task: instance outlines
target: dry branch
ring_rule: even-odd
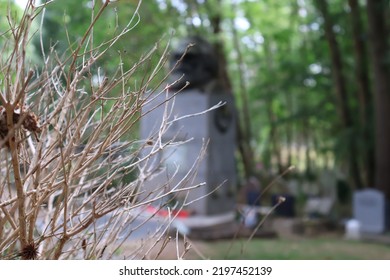
[[[105,77],[97,86],[92,86],[93,66],[97,65],[109,48],[125,34],[130,32],[138,18],[138,6],[128,24],[123,30],[118,30],[117,35],[98,46],[93,46],[92,29],[110,1],[105,1],[98,13],[92,17],[91,23],[77,46],[68,57],[61,59],[55,52],[43,53],[44,65],[39,71],[31,72],[25,54],[28,43],[31,39],[30,31],[31,25],[43,7],[50,8],[48,4],[36,5],[35,1],[30,1],[18,26],[10,22],[11,37],[6,37],[13,49],[2,61],[0,67],[4,81],[0,89],[0,144],[2,148],[0,158],[0,258],[49,259],[86,258],[91,259],[115,257],[114,252],[137,228],[131,228],[132,223],[140,217],[142,207],[180,192],[186,192],[203,185],[190,185],[204,152],[204,148],[189,173],[170,189],[160,186],[156,187],[154,198],[139,200],[143,181],[153,175],[153,171],[144,169],[145,164],[151,157],[169,146],[183,144],[174,140],[163,143],[162,138],[167,129],[177,120],[169,120],[169,112],[165,115],[160,130],[153,138],[153,148],[149,154],[141,156],[140,152],[151,140],[139,140],[129,137],[142,116],[141,107],[155,97],[147,89],[158,90],[151,82],[163,68],[166,61],[168,47],[164,47],[164,52],[154,68],[144,74],[142,87],[136,93],[127,89],[126,85],[131,84],[134,74],[140,72],[159,48],[159,44],[126,71],[121,64],[112,76]],[[160,240],[171,224],[175,217],[170,217],[151,238],[156,237]],[[159,94],[166,94],[164,89]]]

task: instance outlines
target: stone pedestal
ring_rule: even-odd
[[[188,89],[174,96],[167,94],[161,94],[154,96],[143,106],[142,111],[144,115],[141,119],[141,139],[150,139],[153,145],[144,149],[144,154],[148,154],[152,149],[156,150],[156,134],[160,128],[164,115],[168,115],[168,122],[176,119],[165,132],[162,136],[162,144],[173,142],[169,146],[158,152],[149,159],[146,168],[150,170],[154,170],[155,176],[148,177],[141,189],[141,197],[150,198],[179,184],[181,188],[193,186],[205,182],[205,186],[178,195],[179,200],[186,198],[187,202],[194,201],[186,207],[190,212],[201,215],[218,215],[234,210],[236,186],[235,145],[236,134],[233,99],[231,94],[214,91],[207,92],[197,89]],[[204,157],[195,168],[196,172],[190,180],[181,182],[197,160],[205,142],[208,148]],[[221,102],[226,102],[225,106],[203,114],[197,114]],[[175,144],[181,141],[188,141],[180,144]],[[193,114],[196,116],[183,117]]]

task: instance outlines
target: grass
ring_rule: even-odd
[[[228,249],[231,245],[231,241],[220,241],[207,244],[210,254],[210,259],[227,259],[278,260],[369,260],[390,259],[390,246],[386,245],[370,243],[358,241],[351,241],[334,237],[330,238],[320,237],[322,238],[293,240],[285,239],[261,239],[253,240],[247,246],[245,240],[235,241],[228,255],[226,255]],[[242,248],[246,249],[242,253]]]

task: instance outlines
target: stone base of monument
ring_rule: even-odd
[[[244,238],[248,238],[253,235],[253,238],[273,238],[277,237],[276,231],[271,230],[266,226],[261,227],[257,230],[251,228],[245,227],[243,223],[236,220],[236,212],[230,212],[222,215],[206,216],[198,215],[175,221],[175,226],[172,231],[178,230],[181,235],[185,235],[192,240],[214,240],[223,239]]]

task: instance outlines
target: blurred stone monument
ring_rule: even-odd
[[[232,221],[234,216],[236,181],[235,149],[236,125],[234,110],[234,102],[232,94],[223,90],[217,83],[218,67],[217,57],[211,44],[199,37],[190,37],[180,42],[173,52],[170,62],[171,68],[180,60],[171,74],[168,81],[171,85],[166,91],[163,89],[153,94],[143,106],[142,111],[144,115],[141,119],[141,138],[153,143],[164,120],[169,122],[174,120],[161,137],[162,145],[170,143],[166,148],[155,153],[149,160],[146,169],[154,171],[154,176],[146,178],[141,191],[141,196],[149,198],[161,194],[163,189],[156,190],[157,186],[165,186],[166,190],[178,185],[183,188],[205,183],[204,186],[187,191],[178,194],[178,198],[190,203],[186,208],[193,216],[196,222],[189,227],[200,226],[204,223],[219,223]],[[206,153],[195,168],[196,172],[187,180],[181,181],[193,167],[206,143]],[[203,114],[198,114],[209,109],[222,101],[223,106]],[[156,149],[157,145],[151,145],[143,151],[147,154]]]
[[[388,227],[388,204],[383,193],[377,190],[373,189],[365,189],[367,190],[356,191],[353,196],[353,216],[355,220],[359,222],[361,232],[364,233],[379,234],[384,232]]]

